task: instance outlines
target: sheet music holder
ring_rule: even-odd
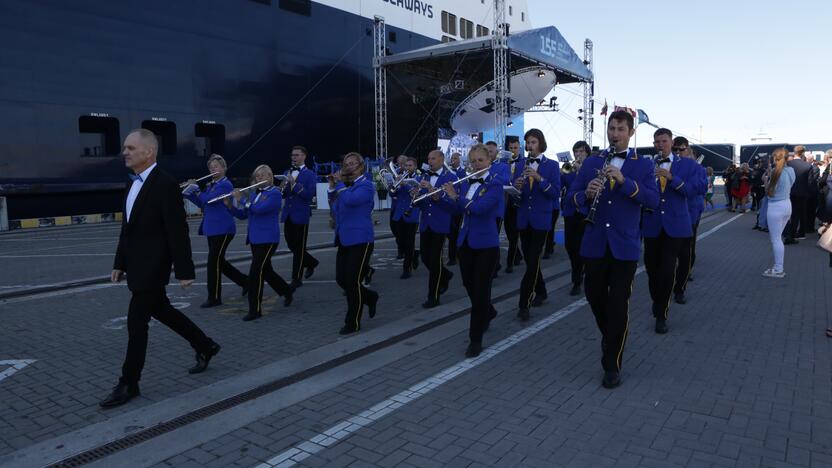
[[[511,196],[519,196],[522,194],[521,193],[515,186],[511,185],[504,185],[503,187],[504,193],[505,193]]]

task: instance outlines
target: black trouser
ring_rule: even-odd
[[[397,257],[402,257],[403,253],[400,240],[400,234],[401,226],[403,223],[402,219],[397,221],[393,219],[393,210],[391,210],[389,223],[391,232],[393,235],[397,245]]]
[[[644,237],[644,262],[648,278],[649,290],[653,304],[652,308],[653,316],[658,319],[667,320],[670,301],[674,287],[677,263],[681,253],[688,244],[688,238],[676,238],[668,236],[662,228],[658,237]]]
[[[296,224],[292,222],[287,218],[284,224],[284,234],[288,248],[293,253],[292,280],[300,280],[303,274],[305,268],[316,268],[320,262],[309,254],[306,248],[309,224]]]
[[[804,233],[811,233],[815,232],[815,220],[817,216],[818,204],[818,194],[814,193],[809,195],[806,200],[805,215],[805,224],[803,224],[803,229]]]
[[[400,244],[404,256],[403,267],[403,272],[410,272],[413,268],[415,252],[415,236],[419,226],[419,223],[410,223],[402,222],[400,229]]]
[[[151,316],[188,341],[192,348],[197,351],[205,351],[213,342],[184,314],[172,306],[166,295],[164,285],[159,288],[145,291],[133,291],[128,312],[127,324],[128,330],[128,342],[126,355],[122,369],[121,382],[130,385],[138,384],[145,361],[148,338],[148,326]]]
[[[784,234],[784,237],[788,239],[794,239],[798,237],[805,237],[806,222],[805,224],[806,214],[805,216],[807,197],[801,196],[791,196],[790,199],[792,206],[792,213]]]
[[[565,248],[570,259],[572,284],[581,286],[584,268],[582,258],[579,253],[585,227],[584,216],[577,212],[575,215],[564,217],[564,232]]]
[[[457,241],[458,237],[459,231],[463,217],[461,216],[453,216],[451,221],[451,225],[449,237],[448,256],[450,260],[456,261],[458,257]]]
[[[442,252],[446,236],[446,234],[436,233],[428,229],[420,234],[420,252],[422,261],[429,271],[429,276],[428,293],[427,297],[429,301],[438,301],[440,296],[439,289],[449,281],[451,272],[442,264]]]
[[[493,271],[500,254],[498,247],[479,249],[471,249],[466,241],[459,250],[459,262],[462,281],[471,302],[469,333],[470,342],[481,344],[483,335],[491,316],[491,292],[493,276]]]
[[[692,226],[693,237],[684,239],[679,255],[677,266],[675,272],[675,276],[674,293],[679,294],[684,294],[690,273],[692,271],[695,261],[695,251],[697,231],[699,222]]]
[[[372,242],[347,246],[339,245],[336,256],[336,283],[346,292],[347,304],[347,310],[345,318],[345,326],[349,329],[355,331],[360,329],[362,310],[364,305],[377,299],[378,294],[362,285],[362,281],[365,275],[374,246]]]
[[[222,286],[221,276],[225,275],[239,286],[244,287],[248,281],[247,277],[225,259],[225,255],[227,248],[234,236],[233,234],[221,234],[223,235],[209,236],[207,237],[209,249],[207,267],[207,281],[208,297],[210,301],[220,301],[222,296],[221,294]]]
[[[287,295],[291,289],[289,285],[279,274],[274,271],[271,261],[272,256],[277,249],[277,244],[251,244],[252,258],[249,273],[249,290],[248,295],[249,313],[258,315],[262,314],[262,310],[261,306],[264,286],[264,282],[268,284],[275,292],[281,296]]]
[[[602,335],[602,366],[605,371],[621,371],[623,351],[627,336],[628,328],[628,314],[629,302],[634,276],[637,266],[637,261],[618,260],[613,257],[608,246],[604,257],[598,259],[584,258],[585,272],[585,290],[586,296],[596,320],[597,325]]]
[[[498,235],[501,230],[502,230],[503,222],[504,221],[502,217],[498,217],[497,219],[496,217],[496,224]],[[497,263],[494,269],[494,275],[498,272],[501,267],[501,265],[499,256],[498,255]]]
[[[552,220],[551,229],[547,232],[544,249],[544,253],[550,255],[554,252],[555,240],[556,227],[557,221],[559,217],[559,210],[553,210],[552,215]]]
[[[547,292],[540,268],[540,262],[547,231],[534,229],[529,226],[525,229],[519,230],[519,234],[522,252],[524,256],[526,268],[521,283],[519,302],[519,308],[524,309],[528,309],[534,296],[547,297]]]
[[[518,239],[519,237],[517,225],[517,207],[509,196],[506,202],[506,207],[504,221],[504,226],[505,232],[508,242],[508,250],[506,259],[507,267],[513,267],[517,262],[519,250],[518,247]]]

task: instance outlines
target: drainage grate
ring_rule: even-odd
[[[369,354],[388,347],[467,315],[471,308],[465,309],[394,336],[375,344],[352,352],[310,368],[263,385],[190,412],[183,415],[72,456],[50,465],[49,468],[68,468],[82,466],[180,428],[260,397]],[[517,290],[492,298],[492,302],[498,302],[517,294]],[[568,270],[546,278],[546,280],[552,280],[570,274]]]

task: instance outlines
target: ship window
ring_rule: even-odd
[[[457,40],[455,39],[445,35],[443,35],[441,39],[441,42],[445,43],[448,42],[454,42]]]
[[[176,126],[174,122],[153,120],[144,120],[141,125],[142,128],[152,131],[156,136],[159,141],[159,155],[176,155],[177,143]]]
[[[525,21],[525,13],[523,12],[521,12],[521,21]]]
[[[455,36],[457,34],[456,29],[456,22],[457,18],[456,16],[445,11],[442,11],[442,32]]]
[[[513,9],[511,5],[509,5],[509,10],[508,8],[509,14],[510,17],[513,13]]]
[[[196,152],[197,156],[205,160],[209,158],[211,154],[218,154],[222,155],[225,151],[225,126],[221,124],[217,124],[200,122],[195,124],[195,130],[194,128]]]
[[[490,31],[489,28],[485,27],[486,26],[477,25],[477,37],[479,37],[488,36]]]
[[[464,39],[470,38],[474,37],[474,23],[470,21],[460,17],[460,36]]]
[[[389,31],[388,36],[388,40],[391,42],[395,43],[397,40],[397,35],[395,31]]]
[[[279,0],[279,8],[295,13],[302,15],[309,16],[311,15],[311,0]]]
[[[78,120],[79,124],[81,156],[88,157],[118,156],[121,151],[121,145],[119,125],[118,119],[111,117],[87,116],[81,116]]]

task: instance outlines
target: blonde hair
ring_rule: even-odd
[[[775,167],[772,174],[767,191],[767,195],[770,197],[774,195],[778,181],[786,163],[786,157],[787,151],[783,148],[779,148],[773,151],[772,157]]]
[[[489,151],[486,145],[482,144],[476,144],[469,149],[468,158],[470,162],[471,158],[471,157],[475,152],[479,152],[483,154],[491,160],[491,156]]]
[[[252,183],[256,183],[256,176],[261,173],[269,176],[267,185],[273,185],[274,179],[274,175],[272,170],[269,166],[265,164],[261,164],[255,168],[255,169],[252,173]]]
[[[227,169],[227,165],[226,162],[222,156],[218,154],[212,154],[209,158],[207,162],[207,167],[208,165],[209,169],[212,162],[217,162],[223,169]]]

